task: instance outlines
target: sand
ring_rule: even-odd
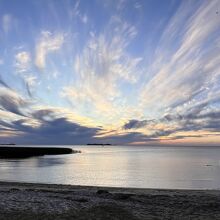
[[[37,219],[41,220],[48,219],[54,220],[59,219],[65,219],[96,220],[103,219],[108,220],[113,219],[117,220],[140,219],[175,219],[179,220],[184,219],[190,220],[195,219],[220,219],[220,191],[210,190],[170,190],[148,189],[134,189],[120,188],[98,187],[74,186],[66,185],[36,184],[16,183],[0,182],[0,219],[9,220],[19,219],[26,220]]]

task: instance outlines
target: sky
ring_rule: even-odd
[[[130,145],[220,145],[220,1],[216,0],[166,0],[58,0],[22,0],[16,1],[0,0],[0,143],[33,144],[73,144],[104,143]]]

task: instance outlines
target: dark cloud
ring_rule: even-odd
[[[3,93],[5,94],[0,94],[0,103],[1,109],[5,109],[3,110],[19,115],[24,116],[24,113],[22,112],[22,108],[27,107],[28,103],[28,102],[21,98],[16,96],[9,93]]]
[[[187,136],[182,135],[178,135],[178,132],[199,131],[220,132],[220,110],[214,110],[210,108],[210,104],[216,104],[220,102],[220,98],[219,94],[215,94],[217,95],[210,99],[202,101],[196,105],[193,106],[181,114],[179,113],[171,113],[164,116],[156,120],[140,120],[134,119],[129,121],[121,127],[126,130],[129,129],[134,129],[145,128],[147,129],[149,124],[152,125],[156,125],[161,123],[167,125],[171,125],[170,128],[174,124],[174,129],[156,130],[150,135],[141,138],[142,139],[150,140],[155,139],[159,140],[161,137],[165,136],[173,140],[178,139],[183,139],[189,137],[202,137],[199,135],[185,135]],[[129,134],[134,137],[140,138],[140,137],[135,135]],[[194,94],[195,96],[200,94],[200,92]]]
[[[170,131],[161,130],[151,135],[146,135],[139,132],[130,132],[123,134],[110,135],[110,133],[106,133],[102,128],[98,127],[91,127],[83,126],[79,124],[72,121],[65,117],[60,117],[56,116],[55,110],[49,109],[43,109],[33,112],[30,117],[32,118],[28,117],[10,122],[0,121],[0,127],[4,127],[4,130],[17,132],[21,133],[17,136],[11,139],[7,142],[14,142],[24,144],[76,144],[99,143],[123,144],[127,144],[137,142],[155,142],[159,140],[158,137],[168,135]],[[35,120],[39,123],[38,126],[34,126],[29,122]],[[104,137],[97,137],[98,134],[104,134],[108,135]]]
[[[17,95],[17,93],[9,87],[2,78],[0,74],[0,84],[2,87],[1,86],[0,99],[0,109],[9,112],[19,115],[24,116],[24,113],[22,112],[22,108],[24,108],[28,106],[28,102],[24,99]]]
[[[103,142],[107,143],[116,144],[114,145],[124,144],[128,144],[138,142],[155,142],[159,140],[149,135],[145,135],[139,132],[131,132],[120,135],[111,135],[106,137],[100,138],[99,137],[98,142],[103,143]]]
[[[207,118],[215,120],[220,119],[220,111],[212,111],[214,112],[210,112],[199,115],[198,118],[202,118],[203,119]]]
[[[51,116],[55,112],[51,110],[46,109],[37,111],[31,115],[35,117],[29,118],[27,117],[22,119],[16,120],[10,122],[0,121],[0,127],[4,128],[3,130],[11,131],[15,131],[21,133],[18,136],[10,138],[10,141],[23,144],[56,144],[85,144],[96,141],[95,137],[100,130],[101,132],[101,128],[95,128],[83,126],[77,123],[68,120],[68,118],[62,117],[56,118]],[[31,125],[31,123],[34,119],[38,122],[38,126]]]
[[[168,139],[171,140],[176,140],[188,138],[190,137],[190,138],[194,137],[192,138],[199,138],[204,136],[202,135],[177,135]]]
[[[54,118],[55,116],[56,111],[52,109],[43,109],[39,110],[32,112],[32,117],[39,120],[46,121]]]
[[[159,120],[162,122],[170,122],[175,120],[179,120],[179,121],[183,119],[183,116],[179,114],[171,115],[173,114],[167,114],[162,118]]]
[[[30,87],[28,83],[25,83],[26,90],[29,97],[33,97],[33,95],[31,91]]]
[[[192,135],[186,136],[177,134],[178,132],[199,131],[220,132],[220,111],[216,110],[206,109],[207,103],[203,103],[196,106],[189,111],[184,114],[168,114],[161,118],[157,120],[138,120],[134,119],[129,121],[121,127],[126,130],[131,129],[148,128],[148,125],[155,125],[162,123],[166,125],[172,125],[167,127],[172,127],[173,122],[175,124],[174,129],[160,130],[153,131],[150,135],[140,136],[133,132],[132,131],[130,135],[134,138],[135,137],[140,138],[140,140],[159,140],[160,138],[165,136],[168,137],[172,134],[171,139],[175,140],[176,139],[183,139],[187,137],[201,137],[200,135],[190,136]],[[150,127],[152,130],[152,126]]]
[[[144,127],[155,122],[155,120],[137,120],[134,119],[130,120],[126,123],[124,124],[123,129],[127,130],[128,129],[136,129]]]
[[[12,142],[24,144],[76,144],[99,143],[124,144],[134,143],[136,142],[155,143],[160,141],[161,137],[166,137],[171,140],[183,139],[189,137],[201,137],[198,135],[192,136],[178,135],[178,132],[193,131],[203,130],[217,132],[215,131],[220,131],[220,111],[207,109],[205,103],[196,106],[184,114],[168,114],[157,120],[135,120],[137,119],[130,120],[121,127],[126,131],[127,130],[143,128],[150,126],[150,128],[155,127],[151,134],[147,135],[140,132],[129,131],[128,133],[111,135],[112,133],[117,132],[116,130],[107,132],[101,127],[90,127],[81,125],[68,119],[67,117],[61,116],[61,112],[52,109],[30,110],[28,114],[24,114],[22,110],[28,106],[28,102],[10,90],[11,91],[0,94],[0,107],[6,112],[16,113],[19,117],[22,116],[22,119],[8,121],[0,120],[0,132],[12,132],[18,134],[15,136],[8,137],[7,142]],[[156,129],[156,125],[160,123],[169,124],[175,123],[174,129]],[[105,135],[105,137],[98,137],[99,133]]]
[[[204,125],[204,129],[215,132],[220,132],[220,118],[215,118],[217,119],[211,119],[205,122]]]

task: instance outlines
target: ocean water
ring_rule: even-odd
[[[24,159],[0,159],[0,181],[15,181],[28,182],[47,183],[64,184],[79,185],[100,186],[123,187],[146,188],[160,188],[183,189],[220,189],[220,148],[216,147],[160,147],[126,146],[70,146],[74,149],[83,151],[82,153],[66,155],[59,155],[35,157]]]

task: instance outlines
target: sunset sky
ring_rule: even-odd
[[[156,145],[164,144],[181,145],[220,145],[220,0],[195,0],[191,1],[183,0],[83,0],[79,1],[69,0],[0,0],[0,143],[35,144],[76,144],[99,143]]]

